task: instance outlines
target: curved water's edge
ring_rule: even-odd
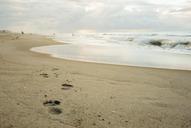
[[[191,56],[189,55],[164,52],[157,51],[157,52],[141,50],[140,49],[134,50],[125,48],[125,49],[118,47],[120,49],[116,49],[116,47],[101,46],[91,45],[84,45],[64,44],[62,45],[54,45],[38,47],[34,47],[30,49],[31,51],[40,53],[44,54],[48,54],[52,57],[62,59],[74,61],[77,61],[88,62],[106,64],[119,65],[123,65],[137,67],[153,68],[162,69],[186,70],[191,70]]]

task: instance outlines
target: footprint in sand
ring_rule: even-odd
[[[44,78],[48,78],[49,77],[47,73],[41,73],[40,75],[44,77]]]
[[[74,85],[68,84],[64,83],[66,84],[62,84],[62,88],[60,89],[64,90],[68,90],[74,87],[72,86]]]
[[[44,102],[43,101],[43,105],[49,107],[49,113],[53,114],[57,114],[57,115],[62,113],[62,109],[55,107],[53,107],[61,104],[61,102],[57,100],[49,100]]]
[[[57,79],[59,75],[60,74],[55,73],[54,74]]]
[[[43,102],[43,105],[46,106],[53,106],[60,105],[61,102],[57,100],[50,100]]]
[[[60,108],[52,107],[50,108],[49,109],[49,113],[54,114],[56,114],[57,115],[62,113],[62,110]]]
[[[60,69],[57,68],[52,68],[52,71],[56,71]]]

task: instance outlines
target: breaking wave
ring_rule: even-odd
[[[83,34],[77,33],[74,33],[70,34],[66,34],[56,35],[55,39],[66,43],[78,44],[82,44],[101,45],[119,45],[125,47],[130,47],[144,49],[148,49],[148,50],[152,48],[152,50],[163,50],[169,52],[177,53],[182,54],[191,54],[191,35],[189,34],[157,34],[153,33],[149,34],[125,33],[95,33]]]

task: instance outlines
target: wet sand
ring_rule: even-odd
[[[61,59],[53,58],[48,55],[36,53],[29,50],[30,48],[45,45],[60,44],[43,36],[36,35],[9,33],[0,33],[0,120],[0,128],[57,128],[187,128],[191,127],[191,71],[170,70],[149,68],[143,68],[124,66],[101,64],[71,61]]]

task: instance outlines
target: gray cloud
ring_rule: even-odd
[[[51,0],[45,0],[41,1],[37,0],[0,0],[0,29],[5,28],[15,30],[22,30],[36,32],[73,32],[81,30],[109,31],[130,30],[161,31],[187,31],[191,30],[190,17],[191,5],[187,3],[191,1],[181,0],[176,0],[173,2],[169,0],[158,0],[154,1],[148,0],[112,0],[108,1],[104,0],[54,0],[54,2]]]
[[[185,7],[187,8],[182,8],[169,11],[171,12],[191,12],[191,7]]]

